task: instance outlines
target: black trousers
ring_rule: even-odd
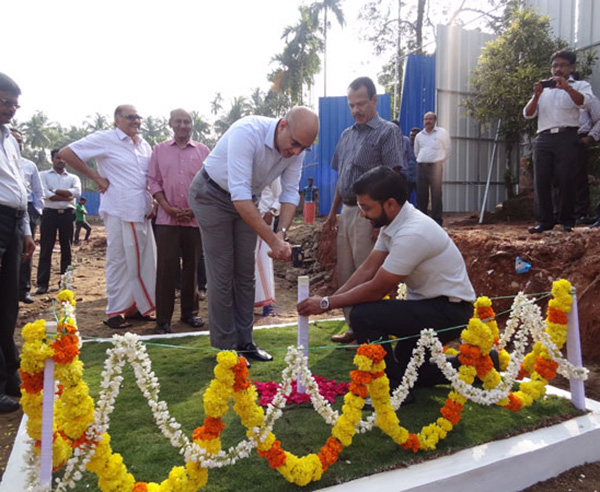
[[[422,329],[431,328],[437,331],[447,328],[462,327],[468,323],[473,314],[473,305],[468,302],[450,302],[447,297],[439,297],[432,299],[411,301],[401,300],[387,300],[355,305],[350,312],[350,324],[359,343],[389,340],[389,335],[394,335],[400,338],[414,336],[405,340],[399,340],[393,350],[391,342],[382,345],[385,349],[386,374],[390,380],[391,389],[397,387],[401,382],[407,366],[418,341],[418,335]],[[435,364],[431,365],[427,361],[421,366],[416,386],[428,386],[442,383],[446,380]],[[457,329],[438,332],[438,338],[444,344],[459,337],[461,330]]]
[[[31,257],[26,261],[21,263],[19,281],[19,295],[22,297],[31,290],[31,281],[32,259]],[[28,215],[32,238],[35,240],[35,233],[41,219],[41,216],[34,207],[31,201],[28,205]]]
[[[580,140],[587,135],[583,134],[579,134],[577,162],[575,177],[575,194],[576,198],[575,203],[575,218],[584,217],[588,216],[590,205],[590,199],[588,173],[588,151],[587,146]]]
[[[576,129],[574,129],[553,134],[540,134],[535,138],[533,155],[534,169],[534,179],[536,214],[538,224],[545,228],[552,228],[556,222],[568,226],[574,226],[575,196],[575,173],[579,143]],[[557,219],[554,218],[552,189],[554,183],[558,187]]]
[[[198,300],[196,280],[198,256],[201,249],[200,233],[198,228],[177,226],[155,225],[155,235],[157,247],[156,294],[156,320],[158,324],[171,323],[175,301],[175,291],[178,273],[181,272],[181,318],[197,315],[198,311]],[[180,270],[180,257],[182,261],[182,270]]]
[[[0,395],[5,393],[7,383],[16,384],[16,377],[19,366],[19,359],[14,337],[14,333],[17,320],[19,301],[19,274],[23,245],[23,220],[0,212],[0,342]]]
[[[87,221],[83,220],[85,221],[76,221],[75,224],[75,233],[74,240],[75,244],[79,243],[80,232],[82,228],[86,230],[85,239],[83,240],[88,241],[91,233],[91,227]]]
[[[43,212],[40,230],[40,256],[38,265],[37,280],[37,286],[47,288],[50,280],[52,252],[56,241],[56,236],[58,231],[59,242],[61,252],[60,271],[61,275],[65,273],[66,269],[71,265],[71,246],[73,238],[74,222],[75,216],[72,209],[68,209],[61,213],[57,210],[45,208]]]

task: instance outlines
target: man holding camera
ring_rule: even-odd
[[[564,50],[555,52],[551,57],[551,79],[538,81],[534,86],[534,94],[523,110],[524,117],[528,119],[538,118],[538,129],[534,143],[533,159],[534,165],[536,212],[537,224],[528,230],[533,234],[551,230],[557,222],[561,224],[564,232],[570,232],[574,226],[575,188],[575,175],[578,147],[578,133],[580,109],[588,106],[593,95],[590,84],[584,81],[576,81],[571,74],[575,68],[576,56],[574,52]],[[554,183],[558,188],[558,217],[553,216],[552,189]]]

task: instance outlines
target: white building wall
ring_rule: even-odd
[[[444,212],[472,212],[480,210],[485,190],[485,186],[493,149],[496,126],[484,131],[468,116],[462,104],[470,89],[469,76],[475,66],[483,48],[494,36],[476,31],[468,31],[455,26],[445,26],[439,25],[437,30],[436,75],[436,109],[439,125],[448,130],[452,143],[452,154],[444,170],[443,199]],[[490,190],[486,210],[493,210],[497,204],[506,198],[503,176],[505,167],[504,160],[504,145],[499,145],[495,156]]]

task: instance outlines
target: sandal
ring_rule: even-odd
[[[190,316],[186,317],[179,318],[182,322],[187,324],[194,328],[199,328],[203,326],[204,326],[205,322],[201,317],[197,316]]]
[[[127,328],[132,327],[132,324],[126,321],[121,315],[117,315],[117,316],[112,317],[102,322],[105,324],[105,325],[112,329],[123,329]]]
[[[138,321],[151,322],[156,321],[155,317],[154,317],[150,315],[142,315],[138,310],[135,314],[128,316],[126,316],[127,319],[140,320]]]

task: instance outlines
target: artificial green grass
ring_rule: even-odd
[[[495,407],[484,407],[471,402],[466,403],[462,420],[434,452],[421,452],[417,454],[403,450],[377,428],[365,434],[357,434],[351,445],[343,450],[337,463],[328,470],[320,481],[306,486],[301,490],[314,490],[360,477],[403,466],[550,424],[581,414],[567,400],[550,396],[519,412],[512,412]],[[190,438],[195,428],[202,425],[204,416],[202,396],[211,381],[217,353],[209,347],[208,338],[203,336],[166,340],[162,343],[146,343],[153,369],[161,384],[160,398],[166,401],[170,412]],[[123,372],[124,381],[113,412],[109,431],[113,450],[122,454],[129,471],[139,481],[160,483],[166,478],[171,467],[185,464],[184,460],[162,435],[155,424],[149,407],[137,387],[132,370],[126,365]],[[210,470],[206,491],[221,492],[238,490],[253,491],[294,491],[302,488],[289,483],[255,452],[249,457],[230,467]],[[284,449],[298,455],[318,452],[332,430],[308,404],[287,408],[275,425],[274,432]],[[341,329],[340,321],[313,323],[310,328],[310,367],[312,374],[342,381],[349,381],[354,352],[330,346],[329,337]],[[280,381],[287,347],[296,343],[296,327],[255,330],[255,338],[258,344],[273,353],[275,361],[267,363],[252,363],[249,376],[256,381]],[[439,387],[415,390],[417,403],[399,409],[398,414],[402,425],[414,432],[437,419],[450,387]],[[88,343],[83,346],[81,357],[85,365],[84,378],[89,385],[92,397],[97,398],[106,351],[110,344]],[[230,409],[223,419],[227,425],[221,437],[223,450],[245,439],[245,430],[230,404]],[[75,490],[98,491],[96,475],[87,473]],[[333,406],[341,412],[342,397]]]

